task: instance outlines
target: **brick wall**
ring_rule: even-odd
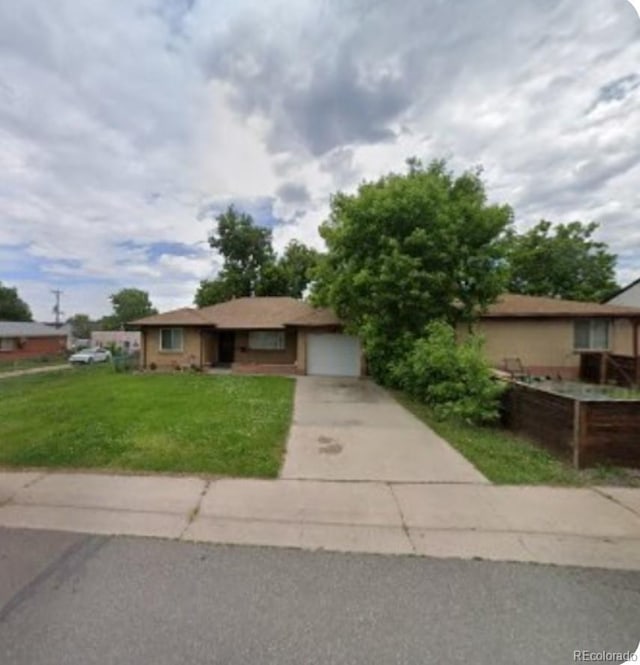
[[[0,362],[48,355],[63,354],[66,349],[66,336],[54,336],[50,337],[39,337],[15,339],[14,344],[14,349],[9,351],[0,351]],[[24,341],[20,345],[20,340]]]

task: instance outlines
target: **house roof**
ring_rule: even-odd
[[[502,294],[495,303],[491,304],[485,312],[481,314],[481,318],[540,318],[555,317],[559,318],[592,317],[623,317],[640,318],[640,309],[636,308],[588,302],[584,302],[543,297],[514,294]]]
[[[58,324],[56,326],[55,322],[51,322],[47,321],[42,323],[50,328],[54,328],[59,331],[63,334],[67,335],[71,335],[72,331],[72,327],[70,323]]]
[[[235,299],[199,309],[185,308],[132,321],[131,325],[149,326],[166,325],[208,325],[223,329],[281,329],[288,325],[312,326],[337,325],[341,323],[330,310],[316,309],[306,302],[288,297],[247,297]]]
[[[128,325],[179,325],[183,326],[190,325],[202,325],[207,323],[200,315],[200,310],[193,308],[186,307],[154,315],[128,322]]]
[[[329,326],[336,326],[341,325],[344,323],[338,318],[333,310],[329,308],[313,308],[313,309],[300,317],[296,319],[289,321],[287,325],[306,327]]]
[[[640,283],[640,278],[636,279],[627,285],[619,289],[607,297],[608,298],[602,302],[608,303],[615,298],[621,295],[627,291]]]
[[[34,322],[24,322],[0,321],[0,337],[67,337],[68,331],[62,328],[57,329],[42,323]]]

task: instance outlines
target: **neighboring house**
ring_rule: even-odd
[[[138,331],[130,331],[117,330],[113,331],[93,331],[91,334],[91,346],[103,347],[104,348],[114,345],[118,350],[123,350],[127,353],[135,353],[140,351],[141,343],[141,333]]]
[[[314,308],[305,302],[286,297],[246,297],[199,309],[184,308],[144,318],[129,323],[141,329],[141,363],[143,367],[165,367],[195,365],[199,367],[216,366],[228,366],[238,372],[309,374],[339,376],[359,376],[363,374],[364,366],[359,340],[344,334],[342,323],[331,310]]]
[[[45,324],[56,331],[56,334],[64,334],[66,337],[66,346],[67,350],[73,349],[76,341],[73,336],[72,327],[70,323],[56,325],[55,323],[51,322],[45,322]]]
[[[567,379],[578,378],[581,352],[602,351],[632,357],[638,356],[640,317],[640,308],[635,309],[613,305],[510,294],[505,294],[492,304],[474,325],[474,331],[485,337],[485,355],[494,367],[508,370],[517,358],[528,373],[536,375],[560,376]],[[463,337],[466,333],[464,326],[459,326],[459,334]]]
[[[640,307],[640,277],[625,287],[616,292],[605,301],[608,304],[633,307]]]
[[[11,360],[48,355],[63,354],[67,347],[67,335],[65,331],[56,329],[41,323],[31,322],[20,322],[0,321],[0,360]]]
[[[67,323],[62,324],[49,321],[42,322],[42,324],[56,331],[52,334],[59,335],[66,335],[66,350],[73,350],[76,339],[73,336],[71,324]]]

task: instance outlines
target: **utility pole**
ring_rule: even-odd
[[[51,291],[55,296],[55,304],[52,310],[55,316],[55,324],[56,328],[60,328],[60,320],[62,313],[60,309],[60,297],[63,293],[60,289],[55,289]]]

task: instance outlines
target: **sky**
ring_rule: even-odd
[[[233,0],[24,0],[0,3],[0,282],[17,288],[39,320],[52,319],[53,289],[63,290],[61,307],[67,316],[81,312],[97,317],[110,312],[109,295],[126,286],[145,289],[159,310],[191,305],[199,280],[214,276],[220,263],[206,242],[216,214],[232,202],[271,229],[278,252],[293,238],[322,249],[317,226],[327,215],[331,193],[355,191],[360,181],[403,170],[406,158],[445,159],[455,173],[481,165],[490,201],[513,205],[517,227],[524,230],[543,218],[556,222],[597,221],[600,237],[619,255],[618,278],[622,285],[640,276],[640,19],[629,0],[401,0]]]

